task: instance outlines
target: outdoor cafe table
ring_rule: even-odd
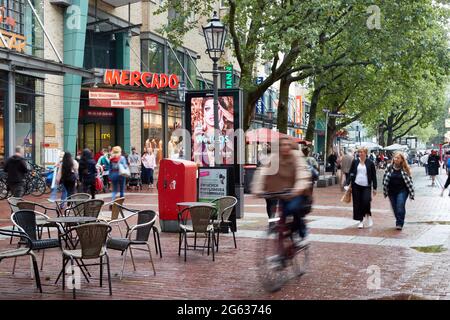
[[[62,216],[64,217],[50,218],[46,221],[60,224],[65,233],[69,232],[68,231],[67,224],[71,225],[75,224],[79,224],[98,221],[96,217],[73,216]],[[73,243],[71,238],[68,234],[65,241],[67,247],[71,249],[75,249],[77,245]],[[89,283],[89,280],[82,267],[82,265],[89,275],[90,276],[89,272],[83,262],[81,260],[81,265],[76,261],[80,268],[80,269]],[[61,271],[56,280],[55,283],[57,283],[63,271]]]

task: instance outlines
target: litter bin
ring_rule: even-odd
[[[177,203],[182,202],[193,202],[197,201],[197,166],[194,162],[183,160],[162,159],[160,162],[157,185],[158,195],[159,216],[161,228],[163,232],[176,232],[179,230],[178,225],[178,210]]]

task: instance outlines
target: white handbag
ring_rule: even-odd
[[[130,168],[129,167],[125,167],[122,163],[119,163],[119,174],[120,176],[129,177],[131,176]]]

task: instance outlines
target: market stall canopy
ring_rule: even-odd
[[[288,137],[294,140],[295,142],[300,143],[310,144],[310,142],[303,140],[299,138],[293,137],[289,135],[272,130],[268,128],[260,128],[256,129],[250,130],[246,132],[246,142],[249,143],[259,142],[260,143],[268,143],[279,140],[282,137]]]
[[[383,149],[383,147],[382,146],[372,142],[362,142],[360,145],[360,146],[365,147],[371,150],[376,149]]]
[[[401,150],[403,151],[408,149],[408,146],[406,145],[394,144],[384,148],[384,150],[391,151]]]

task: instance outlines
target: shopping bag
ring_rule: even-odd
[[[100,177],[96,177],[95,182],[95,190],[99,192],[103,190],[103,182],[101,178]]]
[[[350,203],[352,200],[352,192],[351,187],[349,187],[342,197],[341,200],[341,202],[346,203]]]

